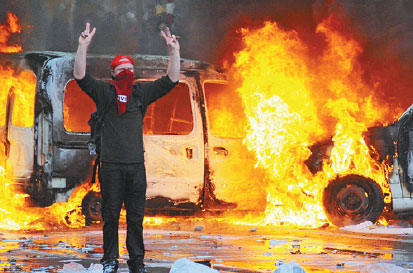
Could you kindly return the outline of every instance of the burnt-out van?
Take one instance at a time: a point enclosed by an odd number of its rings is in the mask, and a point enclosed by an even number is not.
[[[144,144],[147,173],[147,210],[168,210],[191,211],[204,208],[262,209],[265,203],[256,200],[265,200],[259,172],[255,168],[254,155],[242,145],[244,123],[241,99],[230,85],[222,68],[191,60],[181,60],[180,82],[172,92],[149,106],[144,119]],[[91,113],[96,110],[94,102],[81,91],[73,77],[74,54],[57,52],[29,52],[17,54],[4,54],[0,56],[0,66],[13,69],[15,75],[28,74],[33,78],[32,99],[23,99],[24,104],[16,107],[19,97],[15,87],[3,92],[4,119],[0,119],[0,134],[4,148],[5,162],[13,181],[27,192],[36,205],[48,206],[56,202],[66,202],[76,187],[84,183],[90,183],[94,158],[89,153],[90,128],[88,122]],[[168,58],[160,56],[134,55],[136,81],[153,81],[166,73]],[[89,55],[87,61],[87,71],[99,79],[110,81],[110,63],[114,55]],[[100,193],[90,192],[83,198],[83,211],[90,220],[99,219]],[[23,117],[29,121],[25,123],[15,122]]]

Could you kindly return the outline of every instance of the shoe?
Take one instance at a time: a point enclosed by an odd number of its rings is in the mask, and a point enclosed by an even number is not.
[[[147,269],[144,267],[140,267],[139,269],[138,267],[137,273],[148,273]]]
[[[143,267],[138,268],[136,272],[139,273],[148,273],[147,269],[143,266]],[[135,273],[134,271],[133,273]]]
[[[129,267],[129,272],[132,273],[148,273],[147,268],[146,270],[145,266],[142,266],[138,267]]]
[[[107,260],[106,260],[101,263],[103,266],[103,273],[116,273],[118,268],[118,261],[115,259],[109,259]]]

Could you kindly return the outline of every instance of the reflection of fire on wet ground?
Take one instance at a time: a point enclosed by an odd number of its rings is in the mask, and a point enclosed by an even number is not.
[[[394,264],[406,268],[413,268],[412,254],[412,235],[403,238],[392,235],[369,235],[365,233],[351,233],[328,229],[311,230],[231,225],[220,222],[219,218],[215,221],[198,218],[198,220],[182,217],[168,223],[155,226],[145,225],[144,237],[146,246],[146,263],[153,272],[169,272],[168,268],[177,260],[184,257],[191,260],[210,264],[222,272],[269,272],[293,260],[308,272],[357,272],[369,265]],[[93,228],[61,231],[13,233],[0,233],[0,270],[16,272],[58,272],[66,265],[72,263],[70,268],[74,268],[73,262],[85,268],[93,268],[92,263],[96,265],[102,256],[102,242],[101,225]],[[123,223],[120,235],[120,256],[121,272],[127,272],[126,263],[128,256],[125,243],[125,226]]]

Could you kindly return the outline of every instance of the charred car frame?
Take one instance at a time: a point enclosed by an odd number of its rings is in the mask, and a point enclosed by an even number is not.
[[[164,210],[193,211],[202,208],[223,208],[256,209],[258,205],[252,192],[258,187],[254,170],[254,155],[243,147],[241,138],[216,135],[210,128],[213,118],[209,97],[227,91],[228,83],[224,71],[220,68],[196,61],[188,60],[181,60],[180,84],[169,94],[150,106],[144,120],[144,142],[148,184],[147,199],[147,210]],[[29,52],[14,54],[1,54],[0,65],[4,67],[12,67],[18,75],[21,70],[31,72],[36,78],[34,102],[26,107],[35,107],[32,126],[15,126],[12,118],[14,98],[11,90],[8,100],[8,112],[5,124],[0,124],[0,133],[6,150],[7,164],[14,182],[29,194],[35,205],[48,206],[56,202],[66,202],[75,188],[83,183],[90,183],[94,157],[89,155],[88,144],[90,137],[87,122],[95,108],[91,99],[81,92],[73,78],[73,68],[74,54],[58,52]],[[132,55],[135,61],[135,77],[142,81],[152,81],[165,74],[167,66],[167,56]],[[96,77],[105,80],[110,80],[110,62],[114,56],[90,54],[88,58],[87,71]],[[100,198],[98,193],[90,192],[83,198],[82,209],[88,219],[92,221],[100,218]],[[228,174],[228,169],[237,170]]]

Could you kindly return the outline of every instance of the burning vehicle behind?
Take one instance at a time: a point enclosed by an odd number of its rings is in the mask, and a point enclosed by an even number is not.
[[[254,153],[246,149],[242,142],[245,122],[241,115],[242,103],[222,68],[191,60],[182,60],[181,66],[180,84],[169,94],[152,105],[148,110],[144,120],[144,143],[148,182],[147,211],[189,213],[203,209],[263,210],[265,205],[265,194],[262,183],[264,174],[255,168],[256,160]],[[30,78],[29,88],[33,98],[23,98],[12,88],[6,92],[4,118],[0,123],[0,136],[5,156],[0,163],[6,167],[15,184],[27,194],[36,206],[49,206],[54,203],[68,201],[83,185],[90,185],[94,157],[89,154],[88,143],[90,136],[87,122],[95,107],[94,102],[80,90],[73,78],[73,54],[57,52],[29,52],[17,54],[3,54],[0,59],[2,67],[11,67],[16,75],[24,74]],[[382,191],[378,181],[353,173],[334,177],[323,190],[323,207],[330,222],[338,226],[360,223],[367,220],[374,222],[382,215],[384,208],[398,215],[409,215],[413,210],[412,184],[408,174],[413,172],[411,163],[413,109],[409,108],[395,123],[384,127],[372,127],[365,133],[364,138],[377,162],[383,162],[393,167],[388,180],[391,194],[391,202],[385,202],[390,196]],[[167,58],[159,56],[135,55],[137,81],[152,81],[166,72]],[[100,198],[98,186],[89,187],[80,193],[82,211],[89,223],[100,219]],[[315,175],[330,158],[333,141],[328,139],[311,146],[311,155],[306,162],[308,169]],[[88,59],[88,71],[97,78],[110,80],[109,64],[113,56],[105,55],[90,55]],[[27,113],[21,109],[30,109]]]
[[[193,212],[202,208],[219,209],[231,208],[246,209],[257,209],[260,205],[255,202],[260,185],[256,183],[258,173],[254,169],[254,155],[243,147],[241,137],[236,134],[236,124],[239,120],[226,113],[232,107],[231,102],[214,106],[215,99],[221,96],[231,98],[233,105],[237,99],[235,92],[229,97],[231,90],[224,71],[218,67],[195,61],[182,60],[180,82],[172,92],[149,107],[144,120],[144,146],[148,180],[147,205],[148,211],[164,211]],[[16,124],[15,118],[22,115],[14,106],[17,94],[12,89],[8,90],[7,104],[4,122],[0,126],[0,133],[4,144],[5,164],[11,177],[16,185],[29,195],[36,206],[48,206],[57,202],[67,202],[78,186],[90,183],[94,157],[89,154],[88,145],[90,138],[88,121],[95,108],[93,101],[82,92],[73,78],[73,54],[57,52],[28,52],[17,54],[3,54],[0,59],[2,67],[12,67],[15,74],[25,73],[31,75],[32,79],[31,91],[34,97],[26,102],[25,108],[32,108],[33,113],[23,116],[31,121],[27,124]],[[152,81],[165,74],[167,61],[166,57],[142,55],[135,55],[137,81]],[[90,191],[83,193],[82,210],[88,222],[100,219],[100,201],[99,188],[94,186]],[[94,77],[110,81],[109,65],[113,56],[103,55],[90,55],[88,59],[88,70]],[[221,112],[221,116],[216,116],[217,112]],[[220,111],[215,107],[222,107]]]

